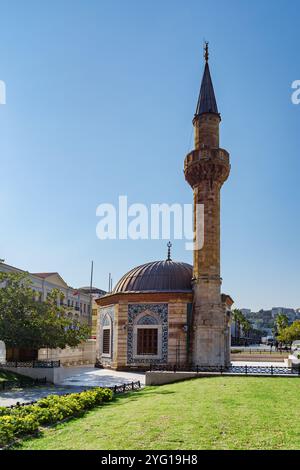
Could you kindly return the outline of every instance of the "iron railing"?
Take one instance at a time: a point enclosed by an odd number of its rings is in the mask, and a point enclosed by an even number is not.
[[[291,349],[280,349],[274,350],[269,349],[249,348],[241,349],[232,347],[233,351],[233,353],[231,350],[231,354],[234,355],[242,354],[245,355],[251,354],[262,355],[269,355],[267,354],[274,355],[286,355],[291,352]]]
[[[138,390],[142,387],[140,381],[136,381],[138,382],[125,383],[120,385],[116,385],[112,387],[101,387],[103,388],[112,390],[114,394],[119,394]],[[36,404],[38,400],[34,401],[22,403],[18,402],[16,404],[8,406],[5,408],[11,409],[23,407]],[[61,396],[67,396],[73,393],[77,393],[78,392],[71,391],[68,393],[58,395]],[[94,388],[96,387],[92,387],[81,391],[86,391]]]
[[[300,366],[289,367],[279,366],[274,365],[266,366],[236,366],[232,365],[227,367],[221,366],[201,366],[197,365],[193,366],[189,365],[164,365],[150,364],[149,371],[171,371],[175,373],[178,372],[215,373],[222,374],[250,375],[285,376],[296,376],[300,377]]]
[[[112,387],[105,387],[108,388],[114,392],[114,394],[124,393],[137,390],[141,388],[141,384],[140,381],[136,381],[138,382],[133,382],[120,385],[116,385]]]
[[[60,361],[35,360],[37,361],[7,361],[4,363],[0,363],[0,368],[23,368],[21,367],[28,368],[59,368],[60,366]]]

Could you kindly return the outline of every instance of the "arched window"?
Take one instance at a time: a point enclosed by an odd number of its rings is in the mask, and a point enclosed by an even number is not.
[[[135,328],[136,342],[136,356],[158,356],[159,352],[159,332],[161,331],[161,327],[160,323],[155,316],[150,313],[146,313],[139,318],[137,320]]]
[[[150,315],[145,315],[141,317],[137,322],[138,325],[157,325],[158,323],[157,319],[154,317]]]

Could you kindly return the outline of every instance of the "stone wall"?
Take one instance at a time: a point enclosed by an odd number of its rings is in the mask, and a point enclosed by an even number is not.
[[[200,376],[195,372],[155,372],[157,371],[149,372],[147,370],[146,374],[146,378],[145,385],[148,386],[161,385],[185,380],[195,378]]]
[[[46,377],[47,382],[57,384],[64,379],[64,367],[52,368],[37,368],[23,367],[13,368],[5,367],[5,370],[35,379],[35,378],[42,379]]]
[[[95,364],[96,358],[96,340],[91,339],[83,343],[79,346],[75,348],[66,347],[65,349],[39,349],[38,360],[60,360],[61,365],[67,366],[80,365]]]
[[[188,363],[187,344],[187,303],[180,301],[177,302],[173,302],[169,304],[169,333],[168,356],[168,363],[173,364]]]
[[[127,340],[128,318],[128,302],[120,302],[118,306],[117,321],[116,329],[117,333],[116,342],[116,352],[114,364],[114,368],[126,368],[127,364]]]

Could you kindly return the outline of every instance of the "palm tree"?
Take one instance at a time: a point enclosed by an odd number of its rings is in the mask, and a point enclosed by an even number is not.
[[[235,323],[235,337],[238,338],[240,337],[240,330],[242,322],[244,317],[240,309],[234,309],[232,312],[232,318]]]
[[[247,318],[243,315],[243,317],[241,321],[241,325],[244,333],[246,337],[247,335],[251,329],[251,324]]]
[[[241,329],[246,338],[248,334],[251,329],[252,329],[251,324],[249,321],[242,312],[242,311],[238,309],[234,309],[232,312],[232,319],[234,320],[235,324],[235,336],[236,338],[240,338],[241,333]]]

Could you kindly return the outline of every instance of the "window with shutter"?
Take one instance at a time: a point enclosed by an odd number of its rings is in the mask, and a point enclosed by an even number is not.
[[[109,329],[104,329],[103,332],[103,345],[102,350],[103,354],[110,354],[110,340],[111,330]]]
[[[158,355],[158,328],[139,328],[137,331],[137,355]]]

